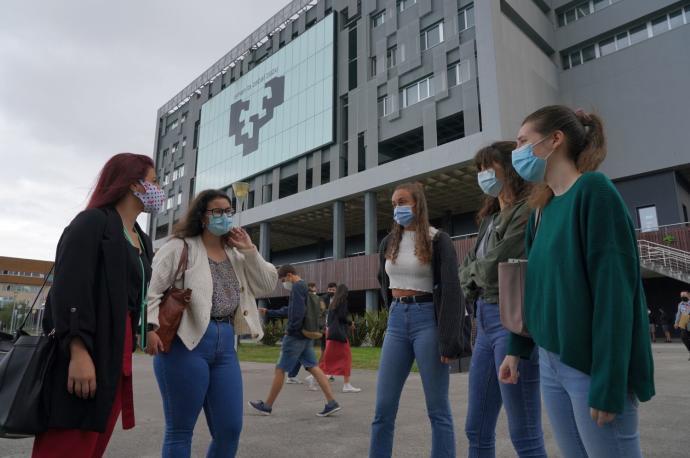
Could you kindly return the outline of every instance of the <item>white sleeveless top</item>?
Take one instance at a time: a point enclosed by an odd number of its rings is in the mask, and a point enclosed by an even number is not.
[[[423,292],[433,293],[433,273],[431,263],[427,264],[422,264],[415,254],[415,245],[416,233],[413,231],[404,231],[400,244],[398,256],[394,264],[391,260],[386,260],[385,266],[385,270],[389,278],[389,289],[396,289],[411,290]],[[430,233],[433,238],[438,231],[436,228],[430,228]]]

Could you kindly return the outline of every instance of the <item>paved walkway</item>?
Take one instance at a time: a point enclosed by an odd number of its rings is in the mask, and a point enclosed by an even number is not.
[[[344,410],[330,418],[319,418],[314,415],[324,406],[320,392],[308,392],[304,386],[286,385],[271,417],[258,416],[246,409],[239,457],[366,457],[375,396],[376,371],[354,371],[353,384],[364,389],[360,394],[337,394]],[[641,429],[643,452],[646,457],[686,457],[688,441],[680,438],[687,437],[690,402],[690,364],[687,353],[682,344],[654,344],[657,395],[652,401],[641,405]],[[135,359],[135,400],[138,427],[128,433],[116,428],[107,456],[129,458],[159,456],[164,427],[160,398],[149,357],[138,355]],[[420,377],[413,373],[407,382],[400,405],[394,457],[427,457],[430,449],[430,428],[426,416]],[[456,424],[458,457],[467,456],[467,442],[463,431],[467,400],[467,374],[451,375],[451,396]],[[262,398],[266,395],[274,368],[270,364],[243,363],[245,400]],[[31,440],[0,440],[0,457],[24,457],[30,454]],[[515,457],[508,433],[505,418],[502,413],[497,430],[497,457]],[[193,444],[193,456],[203,457],[210,439],[201,414]],[[547,449],[549,456],[560,456],[552,437],[548,423],[545,419]],[[333,386],[339,391],[343,381],[337,380]]]

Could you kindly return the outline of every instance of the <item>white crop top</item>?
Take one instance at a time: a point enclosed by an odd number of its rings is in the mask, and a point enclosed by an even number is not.
[[[416,235],[414,231],[404,231],[400,244],[398,256],[394,264],[391,260],[386,260],[385,266],[385,270],[389,278],[389,289],[395,289],[411,290],[423,292],[433,293],[433,273],[431,264],[422,264],[415,254],[415,241]],[[430,231],[432,237],[438,232],[435,228],[431,228]]]

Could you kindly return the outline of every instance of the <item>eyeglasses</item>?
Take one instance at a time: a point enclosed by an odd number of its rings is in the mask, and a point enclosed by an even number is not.
[[[213,209],[207,209],[206,212],[212,214],[212,216],[219,217],[223,215],[232,216],[236,213],[235,212],[232,208],[215,208]]]

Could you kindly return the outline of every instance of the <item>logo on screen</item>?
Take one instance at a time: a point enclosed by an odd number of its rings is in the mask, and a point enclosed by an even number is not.
[[[265,125],[273,118],[275,109],[284,102],[285,76],[279,76],[271,79],[263,86],[270,91],[270,96],[266,96],[262,98],[262,110],[266,113],[262,116],[258,113],[254,113],[247,118],[251,126],[251,136],[244,130],[247,126],[246,117],[242,115],[250,112],[250,101],[241,99],[231,105],[230,110],[230,124],[229,135],[235,137],[235,145],[238,146],[242,145],[243,151],[243,156],[253,153],[258,149],[260,130]]]

